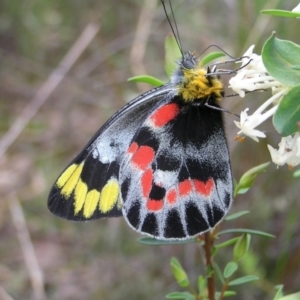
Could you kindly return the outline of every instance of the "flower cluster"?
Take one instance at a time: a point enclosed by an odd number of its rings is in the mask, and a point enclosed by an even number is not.
[[[282,138],[280,143],[279,144],[279,148],[278,150],[274,149],[271,145],[267,145],[270,152],[272,159],[273,162],[278,165],[282,165],[286,164],[291,168],[292,168],[297,165],[300,164],[300,134],[296,133],[292,138],[292,136],[284,137]]]
[[[270,76],[263,63],[261,56],[253,53],[254,46],[251,46],[244,55],[242,61],[242,66],[245,66],[238,71],[236,76],[230,79],[229,84],[231,89],[232,89],[243,98],[247,92],[271,89],[272,93],[272,97],[267,100],[251,115],[248,113],[249,109],[247,108],[241,112],[240,119],[239,121],[235,121],[236,126],[240,129],[236,138],[241,140],[243,136],[247,136],[258,142],[260,138],[264,138],[266,137],[265,133],[257,129],[259,125],[272,116],[273,116],[282,98],[291,88],[279,82]],[[293,167],[300,164],[300,136],[298,133],[293,136],[289,136],[281,139],[278,151],[268,144],[268,147],[273,162],[278,165],[288,164],[289,167]]]

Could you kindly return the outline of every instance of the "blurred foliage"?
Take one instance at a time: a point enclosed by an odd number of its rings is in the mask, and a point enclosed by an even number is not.
[[[12,125],[49,75],[56,67],[89,22],[99,22],[101,27],[99,33],[70,71],[67,76],[0,160],[0,287],[15,299],[33,299],[29,275],[23,256],[9,208],[9,199],[12,194],[18,197],[22,206],[39,264],[43,272],[47,299],[162,299],[163,295],[174,289],[172,275],[169,269],[169,257],[177,256],[189,274],[190,281],[196,282],[199,271],[195,266],[199,258],[193,245],[187,245],[151,247],[141,245],[136,242],[137,235],[120,219],[103,220],[86,223],[74,223],[59,219],[49,213],[46,207],[48,191],[56,178],[66,165],[113,112],[146,89],[126,81],[128,77],[140,75],[134,71],[136,64],[143,67],[147,74],[164,79],[164,40],[170,30],[159,1],[155,9],[150,34],[146,41],[145,53],[141,61],[132,56],[135,36],[138,28],[140,14],[147,1],[129,0],[120,1],[112,0],[93,1],[57,0],[32,1],[1,0],[0,5],[0,129],[2,137]],[[243,259],[242,274],[255,271],[265,280],[256,282],[246,289],[238,291],[239,299],[270,299],[274,293],[273,286],[282,282],[287,293],[299,290],[300,270],[299,182],[288,169],[271,166],[265,174],[261,175],[247,194],[237,196],[231,212],[247,209],[252,212],[235,221],[234,227],[245,227],[269,232],[275,235],[275,239],[252,239],[252,252]],[[244,1],[172,0],[184,50],[196,50],[201,53],[208,45],[216,44],[234,56],[241,56],[251,44],[256,44],[255,52],[259,53],[264,42],[275,29],[279,38],[294,41],[299,44],[299,24],[296,20],[277,18],[259,14],[259,10],[275,8],[292,10],[299,1],[270,0]],[[227,136],[232,158],[232,165],[235,178],[239,178],[245,171],[270,159],[266,144],[278,145],[279,137],[271,126],[264,126],[266,131],[272,130],[268,141],[261,140],[259,144],[247,139],[242,145],[233,140],[237,130],[234,125],[232,116],[227,115]],[[261,94],[255,93],[242,100],[235,98],[224,99],[224,108],[237,113],[247,107],[252,109],[258,106]],[[224,266],[231,254],[224,251]]]

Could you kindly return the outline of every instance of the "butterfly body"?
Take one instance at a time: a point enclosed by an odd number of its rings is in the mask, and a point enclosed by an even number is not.
[[[201,67],[201,62],[195,54],[188,52],[181,60],[177,70],[172,77],[170,83],[150,91],[134,99],[104,124],[84,149],[61,175],[54,185],[49,197],[48,206],[51,212],[64,218],[80,221],[108,217],[123,216],[131,227],[139,232],[160,239],[186,239],[202,233],[214,227],[227,214],[232,202],[233,187],[229,155],[223,126],[222,113],[218,104],[223,95],[223,86],[218,76]]]

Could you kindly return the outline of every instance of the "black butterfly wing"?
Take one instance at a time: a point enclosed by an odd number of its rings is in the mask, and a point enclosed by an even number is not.
[[[212,228],[226,215],[232,203],[233,187],[233,182],[228,151],[221,112],[203,105],[191,104],[184,104],[178,96],[168,103],[164,103],[151,114],[134,136],[128,149],[121,167],[119,181],[120,182],[124,216],[131,227],[141,233],[149,235],[159,239],[185,239],[195,236]]]
[[[81,221],[105,217],[113,217],[122,215],[121,204],[119,200],[120,189],[118,181],[120,164],[133,136],[158,102],[165,97],[172,90],[172,86],[168,84],[152,90],[136,98],[126,105],[106,122],[99,130],[81,152],[69,165],[62,173],[56,181],[51,190],[48,201],[48,207],[51,212],[61,217],[72,220]]]

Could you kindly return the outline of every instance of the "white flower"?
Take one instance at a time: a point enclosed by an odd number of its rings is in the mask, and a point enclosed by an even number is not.
[[[264,90],[271,89],[273,95],[268,99],[252,114],[248,113],[249,109],[248,108],[241,112],[239,121],[235,121],[236,126],[241,130],[238,133],[238,139],[241,140],[244,138],[239,135],[245,135],[258,142],[258,138],[264,138],[266,137],[265,133],[257,129],[257,127],[270,117],[274,115],[280,102],[283,97],[291,88],[282,84],[270,76],[264,65],[261,57],[253,52],[254,46],[251,46],[244,55],[241,61],[242,65],[241,69],[237,71],[236,76],[230,79],[229,83],[231,88],[243,98],[247,92],[258,90]],[[296,133],[294,136],[282,137],[278,150],[274,149],[271,145],[267,145],[273,162],[279,166],[286,164],[291,168],[300,164],[300,133]],[[294,11],[300,11],[300,4],[293,10]]]
[[[237,71],[237,75],[233,77],[229,80],[229,87],[235,91],[240,97],[244,97],[247,92],[251,92],[255,90],[259,90],[282,86],[279,82],[269,75],[262,61],[261,56],[254,53],[253,52],[254,45],[252,45],[246,52],[243,56],[242,63],[242,68]]]
[[[239,122],[235,121],[234,121],[237,127],[241,129],[238,133],[238,135],[243,134],[248,136],[257,142],[258,142],[258,137],[259,137],[263,138],[267,136],[262,132],[258,130],[254,129],[254,128],[258,126],[261,122],[262,115],[261,114],[251,115],[253,116],[248,116],[247,111],[249,110],[248,108],[241,112],[241,113]]]
[[[283,85],[272,77],[268,73],[263,63],[261,56],[253,53],[254,46],[251,46],[244,55],[242,61],[242,68],[237,71],[237,75],[230,79],[229,83],[231,88],[243,98],[247,92],[258,90],[263,90],[272,89],[273,96],[265,101],[252,115],[248,114],[248,108],[241,113],[239,122],[235,121],[236,126],[240,129],[237,136],[243,135],[248,136],[257,142],[258,142],[258,138],[263,138],[267,136],[261,131],[255,128],[272,116],[273,116],[278,106],[278,104],[284,95],[289,89],[289,87]]]
[[[291,168],[295,167],[296,165],[300,164],[300,134],[298,133],[297,133],[293,136],[283,137],[280,143],[279,144],[279,148],[278,150],[274,149],[271,145],[267,145],[270,152],[271,156],[273,162],[279,166],[286,164]]]
[[[278,101],[282,96],[286,92],[283,90],[278,93],[274,95],[270,98],[257,109],[252,115],[248,115],[247,111],[249,110],[248,108],[241,112],[240,118],[240,122],[234,121],[237,127],[241,129],[237,134],[238,136],[242,134],[248,136],[257,142],[258,142],[258,137],[264,138],[266,136],[263,132],[256,129],[254,129],[274,114],[278,106],[276,105],[269,109],[270,110],[265,111],[268,106]]]
[[[299,4],[291,11],[294,12],[300,12],[300,4]]]

